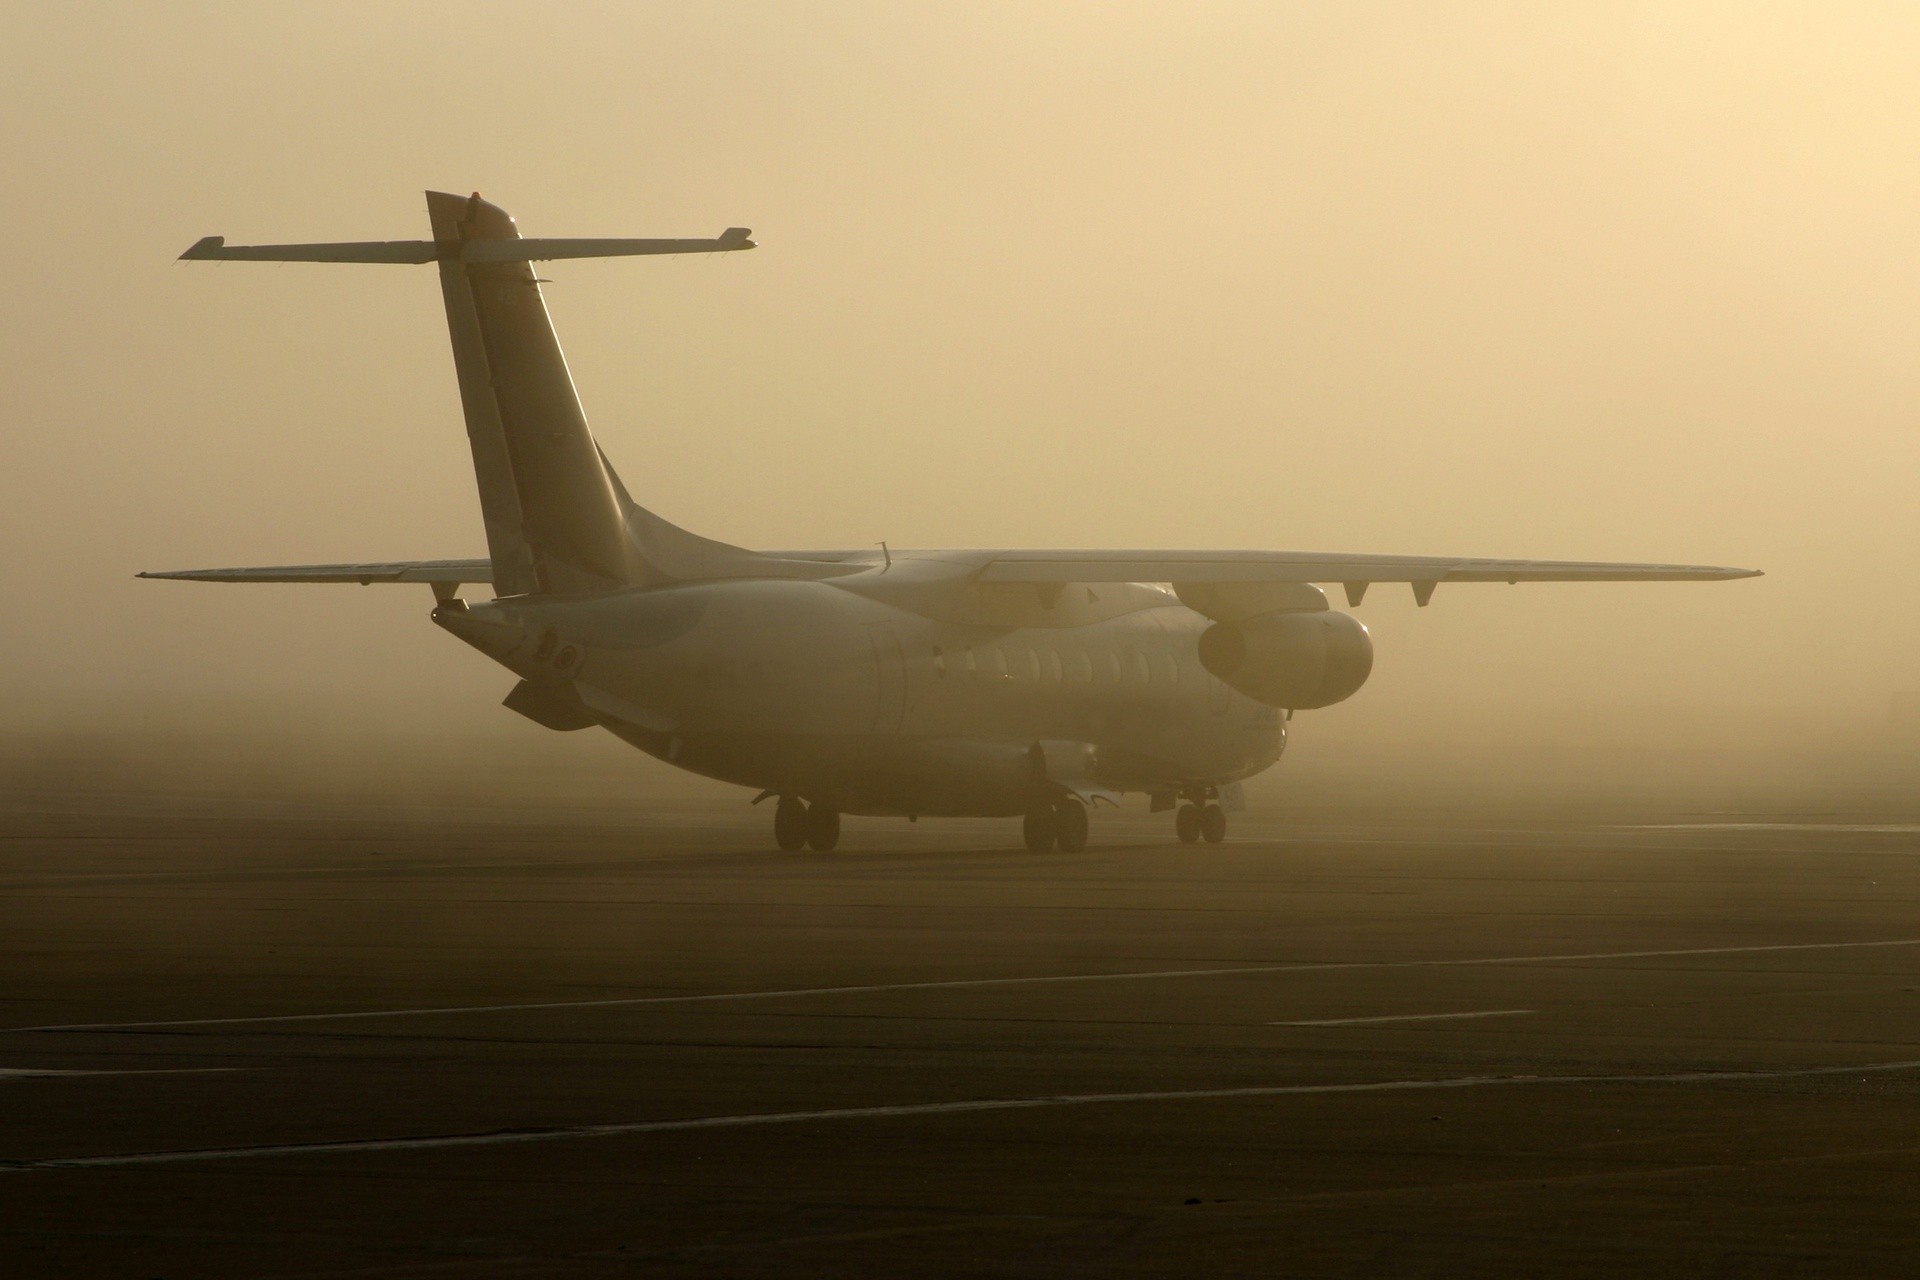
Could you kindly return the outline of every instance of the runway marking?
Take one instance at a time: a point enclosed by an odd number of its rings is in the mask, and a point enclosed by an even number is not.
[[[1122,1092],[887,1105],[506,1130],[487,1132],[273,1144],[6,1161],[0,1161],[0,1172],[171,1164],[275,1156],[421,1150],[534,1143],[643,1134],[1099,1105],[1477,1088],[1508,1086],[1739,1083],[1826,1076],[1920,1070],[1920,1059],[1851,1065],[1753,1070],[1727,1070],[1648,1074],[1541,1076],[1477,1076],[1335,1084],[1307,1084],[1164,1091]]]
[[[96,1069],[0,1068],[0,1082],[14,1079],[107,1076],[227,1073],[241,1070],[243,1068],[207,1067],[203,1068]]]
[[[1488,966],[1857,949],[1920,947],[1920,938],[1902,939],[1511,956],[1387,961],[1335,961],[1147,971],[941,980],[734,992],[457,1006],[428,1006],[394,1009],[118,1022],[35,1025],[0,1029],[0,1033],[110,1031],[277,1024],[528,1011],[601,1009],[765,1000],[855,994],[1215,977],[1282,973]]]
[[[1716,831],[1773,831],[1837,833],[1900,834],[1904,835],[1920,833],[1920,824],[1902,823],[1856,823],[1753,821],[1703,821],[1675,823],[1629,824],[1617,829],[1626,830],[1669,831],[1711,830]]]
[[[1272,1026],[1301,1027],[1335,1027],[1407,1022],[1456,1020],[1528,1015],[1536,1011],[1526,1009],[1394,1015],[1312,1020],[1275,1021],[1265,1024]]]

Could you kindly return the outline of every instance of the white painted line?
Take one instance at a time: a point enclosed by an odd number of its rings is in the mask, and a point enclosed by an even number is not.
[[[1650,1074],[1546,1076],[1482,1076],[1337,1084],[1309,1084],[1170,1091],[1126,1092],[871,1106],[450,1134],[177,1150],[0,1162],[0,1172],[170,1164],[278,1156],[421,1150],[533,1143],[642,1134],[1098,1105],[1519,1086],[1741,1083],[1796,1078],[1920,1070],[1920,1059],[1851,1065],[1742,1071],[1729,1070]]]
[[[1456,1020],[1529,1015],[1536,1011],[1525,1009],[1393,1015],[1312,1020],[1278,1021],[1266,1023],[1271,1026],[1306,1027],[1325,1027],[1366,1025],[1409,1022]]]
[[[0,1082],[17,1079],[144,1075],[164,1075],[226,1073],[243,1070],[242,1068],[210,1067],[203,1068],[109,1069],[66,1069],[0,1068]]]
[[[1308,962],[1189,969],[944,980],[585,1000],[453,1006],[430,1006],[392,1009],[144,1021],[38,1025],[0,1028],[0,1032],[82,1032],[276,1024],[547,1010],[581,1010],[766,1000],[873,993],[1215,977],[1300,972],[1385,970],[1534,964],[1857,949],[1920,947],[1920,938],[1764,945],[1394,961]]]
[[[1616,829],[1655,831],[1695,831],[1699,830],[1831,833],[1906,834],[1920,833],[1920,824],[1853,823],[1758,821],[1703,821],[1677,823],[1631,824]]]

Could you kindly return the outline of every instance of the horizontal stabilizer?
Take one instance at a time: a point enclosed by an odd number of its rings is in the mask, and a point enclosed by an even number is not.
[[[202,238],[181,255],[181,260],[410,264],[422,264],[446,258],[465,263],[497,263],[739,251],[756,247],[746,228],[730,228],[719,237],[708,239],[626,239],[526,238],[454,241],[443,244],[425,240],[229,246],[220,235]]]
[[[463,242],[460,260],[470,263],[508,262],[723,252],[757,248],[746,228],[730,228],[719,237],[710,239],[651,239],[523,238],[515,240],[478,240]]]
[[[491,583],[493,566],[488,558],[398,562],[382,562],[144,572],[135,575],[140,578],[235,583],[415,583],[444,584]]]
[[[429,241],[403,241],[227,246],[221,236],[207,236],[198,241],[180,256],[182,260],[377,263],[421,264],[435,260],[435,245]]]

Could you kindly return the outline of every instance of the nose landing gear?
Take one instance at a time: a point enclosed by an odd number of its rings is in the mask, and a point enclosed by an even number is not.
[[[1202,840],[1216,845],[1225,839],[1227,828],[1226,814],[1220,805],[1204,794],[1195,794],[1179,806],[1175,818],[1175,833],[1182,843],[1192,844]]]

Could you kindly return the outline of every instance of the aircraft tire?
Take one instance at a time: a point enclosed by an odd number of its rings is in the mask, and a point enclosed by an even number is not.
[[[1049,852],[1054,848],[1058,833],[1058,819],[1053,808],[1036,808],[1028,812],[1023,819],[1022,829],[1025,846],[1031,852]]]
[[[809,834],[808,811],[804,802],[794,797],[782,797],[777,803],[773,821],[775,838],[779,850],[790,852],[798,851],[806,846]]]
[[[806,824],[806,844],[818,853],[831,851],[836,847],[841,831],[841,820],[839,811],[821,802],[816,802],[807,809]]]
[[[1199,813],[1200,834],[1207,843],[1218,844],[1224,839],[1227,829],[1226,813],[1218,804],[1207,804]]]
[[[1054,808],[1057,845],[1061,852],[1077,853],[1085,850],[1088,842],[1089,828],[1087,809],[1077,798],[1068,797],[1060,800]]]
[[[1181,804],[1176,813],[1175,824],[1176,835],[1182,843],[1191,844],[1195,843],[1200,839],[1202,822],[1200,810],[1192,803]]]

